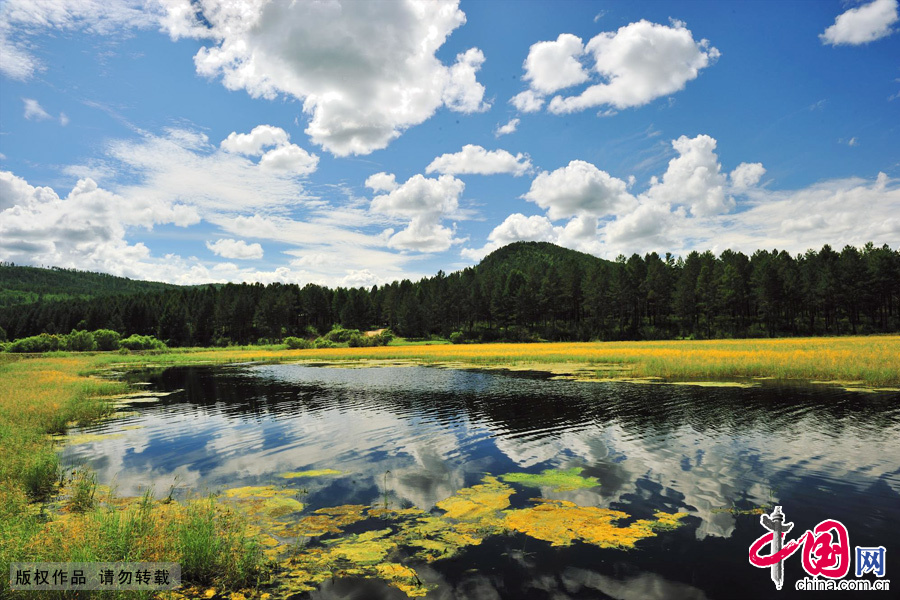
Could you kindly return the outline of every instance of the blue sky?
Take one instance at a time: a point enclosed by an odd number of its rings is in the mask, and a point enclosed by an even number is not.
[[[795,253],[824,245],[900,244],[900,42],[897,0],[796,2],[370,2],[194,1],[4,0],[0,10],[0,260],[77,268],[172,282],[249,281],[369,285],[455,270],[516,239],[549,241],[611,259],[622,253],[782,249]]]

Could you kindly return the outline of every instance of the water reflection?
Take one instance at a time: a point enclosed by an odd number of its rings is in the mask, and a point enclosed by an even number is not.
[[[756,516],[738,514],[737,509],[779,502],[801,531],[826,518],[841,518],[850,530],[853,544],[889,546],[900,538],[900,394],[859,394],[826,387],[770,385],[744,389],[552,381],[534,374],[506,374],[421,368],[341,369],[293,365],[271,365],[221,369],[181,368],[151,376],[153,388],[175,392],[153,405],[136,405],[139,414],[85,430],[94,433],[120,433],[119,437],[67,447],[62,458],[71,465],[87,463],[124,495],[135,495],[150,486],[160,495],[177,485],[182,493],[276,483],[309,491],[304,500],[313,508],[335,504],[387,502],[429,509],[461,488],[478,482],[484,474],[577,467],[600,480],[601,487],[564,492],[541,491],[541,496],[625,511],[641,519],[659,510],[691,512],[690,526],[657,542],[679,545],[679,554],[650,542],[629,553],[580,547],[551,552],[540,546],[540,562],[508,540],[497,540],[425,571],[427,577],[444,583],[433,597],[539,597],[692,598],[770,595],[767,573],[748,566],[745,556],[750,542],[762,533]],[[394,597],[398,591],[374,582],[336,581],[313,594],[321,598]],[[279,480],[282,472],[321,468],[339,469],[347,474],[336,478]]]

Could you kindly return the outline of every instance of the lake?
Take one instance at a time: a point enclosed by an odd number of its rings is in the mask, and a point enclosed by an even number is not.
[[[273,556],[289,548],[338,561],[337,576],[308,586],[312,598],[406,598],[405,590],[432,598],[605,598],[638,599],[807,597],[793,586],[804,575],[799,552],[785,561],[784,590],[776,593],[769,570],[748,564],[748,547],[764,533],[759,513],[780,505],[794,529],[786,538],[793,539],[827,518],[845,524],[851,546],[887,547],[886,580],[897,572],[900,535],[900,394],[851,392],[835,386],[754,382],[752,387],[717,387],[553,380],[542,374],[412,367],[352,368],[283,364],[179,368],[141,375],[149,392],[171,392],[150,403],[135,397],[121,417],[70,433],[76,443],[63,447],[62,462],[69,466],[88,465],[121,496],[138,495],[150,487],[157,496],[193,497],[211,492],[248,509]],[[248,498],[262,489],[295,503],[282,511]],[[317,563],[286,566],[283,578],[300,578]],[[311,534],[314,515],[336,526],[332,532]],[[353,504],[356,517],[333,508]],[[388,573],[371,558],[393,565]]]

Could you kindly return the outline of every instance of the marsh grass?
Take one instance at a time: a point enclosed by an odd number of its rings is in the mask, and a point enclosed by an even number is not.
[[[256,581],[264,566],[256,542],[246,538],[242,519],[227,511],[220,511],[208,500],[188,502],[157,502],[148,494],[139,499],[117,498],[111,493],[100,495],[95,473],[77,467],[72,478],[61,477],[62,471],[51,434],[63,432],[71,424],[84,424],[110,413],[114,406],[103,398],[128,391],[125,383],[95,377],[97,356],[86,354],[59,355],[34,358],[0,355],[0,538],[0,573],[8,573],[11,561],[81,562],[86,561],[171,561],[189,565],[182,574],[185,582],[212,583],[225,588],[237,588]],[[37,598],[72,598],[64,592],[44,592],[24,595]],[[148,598],[152,595],[131,591],[101,597]],[[8,577],[0,577],[0,598],[10,594]],[[44,501],[58,495],[66,500],[45,505]]]
[[[199,364],[220,364],[240,362],[273,362],[402,361],[453,366],[544,370],[560,374],[568,373],[597,378],[622,377],[657,377],[669,380],[722,380],[738,378],[769,377],[778,379],[856,382],[870,386],[900,386],[900,336],[857,336],[853,337],[756,339],[734,340],[553,343],[518,344],[440,344],[394,345],[366,348],[332,348],[288,350],[281,346],[267,346],[213,349],[176,349],[152,355],[97,355],[86,361],[86,372],[105,367],[125,368]]]
[[[239,517],[211,499],[177,502],[158,502],[148,495],[141,499],[98,499],[96,480],[89,474],[66,490],[73,503],[63,512],[46,510],[39,502],[52,496],[59,488],[60,467],[50,434],[62,432],[71,424],[89,422],[110,413],[113,404],[103,398],[127,392],[127,384],[97,377],[96,373],[172,366],[256,362],[310,362],[359,365],[396,364],[429,364],[452,367],[540,370],[577,378],[658,377],[670,380],[721,380],[756,377],[851,382],[872,387],[900,386],[900,336],[696,341],[516,344],[394,345],[379,347],[288,350],[281,346],[258,346],[218,349],[180,349],[129,353],[58,353],[37,357],[0,355],[0,572],[8,572],[10,561],[181,561],[186,581],[235,589],[254,585],[265,572],[262,554]],[[9,594],[7,577],[0,577],[0,598]],[[40,597],[64,597],[61,593]],[[141,597],[132,591],[127,597]]]

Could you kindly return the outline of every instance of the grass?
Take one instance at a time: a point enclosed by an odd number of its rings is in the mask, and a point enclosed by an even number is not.
[[[0,354],[0,541],[0,572],[8,573],[10,562],[159,561],[181,562],[183,566],[183,580],[204,585],[217,585],[233,589],[255,584],[257,575],[262,571],[263,561],[255,542],[244,537],[244,521],[208,500],[197,500],[183,504],[158,502],[147,496],[142,499],[116,498],[108,491],[103,499],[94,474],[80,469],[70,478],[63,478],[51,435],[64,431],[68,424],[88,422],[110,413],[111,404],[102,398],[127,391],[126,384],[86,375],[97,368],[98,355],[59,355],[37,358],[23,358]],[[0,598],[10,594],[8,577],[0,577]],[[46,592],[28,597],[55,598],[69,597],[60,592]],[[42,502],[54,496],[63,498],[46,506]],[[138,592],[127,592],[122,597],[142,597]]]
[[[81,472],[65,488],[69,504],[56,511],[44,511],[37,502],[57,494],[61,473],[51,434],[63,432],[69,424],[88,422],[108,414],[112,405],[102,398],[127,392],[126,384],[95,376],[102,371],[181,365],[303,361],[337,363],[378,364],[397,362],[464,367],[543,370],[581,378],[648,377],[694,381],[757,377],[850,382],[871,387],[900,386],[900,336],[741,340],[586,343],[504,344],[409,344],[380,347],[288,350],[281,346],[254,346],[218,349],[180,349],[143,353],[57,353],[40,357],[0,354],[0,505],[0,572],[7,572],[11,561],[79,561],[150,560],[182,562],[185,579],[199,584],[237,588],[254,585],[264,565],[256,542],[246,539],[243,520],[208,498],[184,503],[137,499],[103,498],[91,473]],[[0,597],[9,592],[6,577],[0,579]]]
[[[575,343],[421,345],[391,345],[383,347],[288,350],[281,346],[253,346],[217,349],[174,349],[158,354],[99,354],[84,362],[88,371],[104,367],[167,366],[179,364],[216,364],[257,361],[287,362],[292,361],[400,361],[468,367],[531,369],[596,378],[617,377],[653,377],[685,381],[721,380],[750,377],[768,377],[780,379],[854,382],[871,387],[900,386],[900,336],[853,337],[760,339],[732,340]]]

